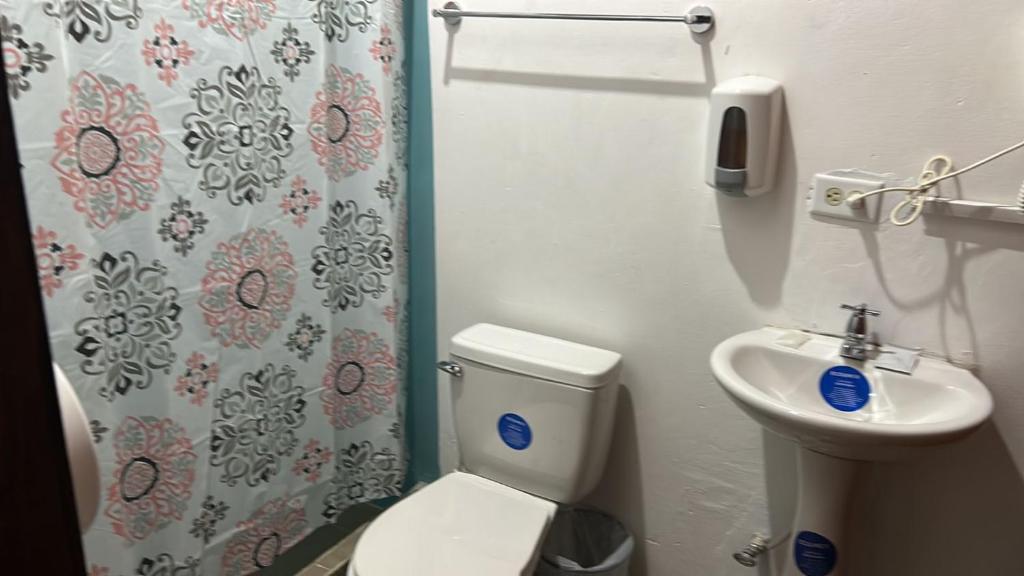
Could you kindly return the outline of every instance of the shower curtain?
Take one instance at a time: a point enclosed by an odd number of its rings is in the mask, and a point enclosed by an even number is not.
[[[83,538],[91,576],[148,576],[243,575],[256,571],[356,502],[397,495],[404,477],[403,411],[406,317],[405,175],[407,110],[400,0],[0,0],[0,37],[54,358],[66,373],[86,408],[100,456],[103,490],[100,514]]]

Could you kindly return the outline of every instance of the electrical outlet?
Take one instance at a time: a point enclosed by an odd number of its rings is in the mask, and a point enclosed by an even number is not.
[[[884,179],[872,179],[869,175],[853,174],[832,174],[820,173],[815,175],[811,201],[809,207],[812,214],[828,217],[867,222],[878,222],[880,200],[878,196],[869,197],[851,205],[846,201],[851,195],[884,187]]]

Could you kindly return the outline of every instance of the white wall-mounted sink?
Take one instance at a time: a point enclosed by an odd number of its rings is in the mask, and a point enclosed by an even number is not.
[[[951,443],[968,435],[983,424],[994,409],[991,395],[982,383],[969,372],[937,359],[921,358],[910,375],[879,369],[875,360],[857,361],[839,357],[840,339],[771,328],[764,328],[736,335],[720,343],[711,354],[711,365],[715,378],[731,399],[760,425],[800,444],[798,501],[789,545],[781,561],[781,576],[829,575],[847,576],[843,560],[856,552],[844,549],[845,517],[861,460],[886,460],[903,457],[922,447]]]
[[[718,382],[736,404],[761,425],[810,449],[840,457],[865,460],[886,459],[902,456],[909,448],[947,443],[960,439],[978,428],[990,416],[993,406],[991,395],[983,384],[968,371],[937,359],[921,358],[911,376],[878,369],[873,361],[853,361],[838,356],[840,339],[815,334],[797,348],[779,344],[780,339],[792,332],[773,328],[763,328],[734,336],[717,345],[711,356],[712,370]],[[870,392],[863,407],[852,411],[852,404],[838,409],[830,405],[821,391],[821,377],[835,366],[847,366],[859,370],[867,380]]]

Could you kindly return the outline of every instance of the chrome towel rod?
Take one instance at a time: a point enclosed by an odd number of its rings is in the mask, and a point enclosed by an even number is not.
[[[697,6],[691,9],[686,15],[678,16],[644,15],[581,14],[553,13],[493,12],[470,11],[464,10],[455,2],[447,2],[442,9],[433,9],[432,16],[443,18],[448,25],[456,26],[460,24],[463,18],[537,19],[558,20],[659,22],[683,23],[688,25],[692,32],[700,34],[706,32],[714,26],[714,14],[710,8],[703,6]]]

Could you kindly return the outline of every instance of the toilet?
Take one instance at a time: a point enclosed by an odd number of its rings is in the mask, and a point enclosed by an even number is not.
[[[612,430],[621,362],[621,354],[572,342],[490,324],[477,324],[458,333],[451,339],[451,360],[440,364],[451,376],[452,411],[460,456],[460,470],[448,474],[399,501],[375,519],[358,540],[347,576],[522,576],[532,574],[538,560],[540,547],[559,504],[576,503],[593,489],[602,475]]]

